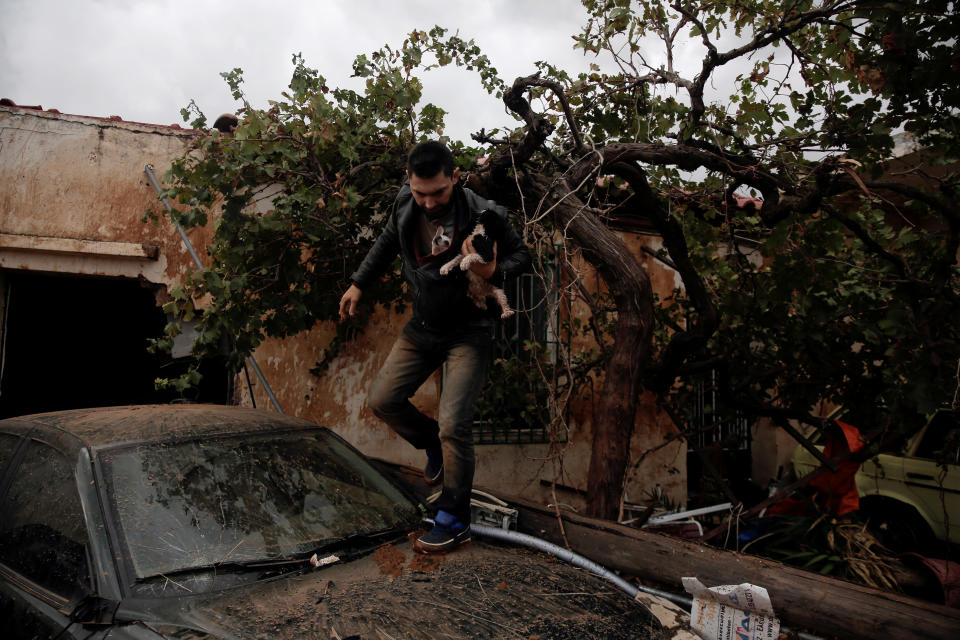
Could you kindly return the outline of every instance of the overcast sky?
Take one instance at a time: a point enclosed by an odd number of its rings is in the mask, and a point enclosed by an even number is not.
[[[475,39],[507,82],[535,71],[534,60],[546,60],[573,73],[583,70],[594,60],[572,50],[572,38],[586,21],[579,0],[392,0],[188,0],[0,0],[0,95],[23,105],[40,105],[70,114],[100,116],[120,115],[125,120],[162,124],[182,123],[179,111],[193,98],[210,120],[237,107],[219,73],[237,67],[244,69],[244,90],[254,107],[265,107],[268,99],[277,99],[290,81],[292,53],[302,52],[307,66],[318,69],[330,86],[359,88],[358,80],[350,78],[352,58],[387,44],[398,46],[410,31],[439,25],[458,31],[463,39]],[[426,97],[449,112],[447,134],[464,140],[473,131],[511,123],[500,101],[481,90],[476,75],[439,69],[424,76]]]

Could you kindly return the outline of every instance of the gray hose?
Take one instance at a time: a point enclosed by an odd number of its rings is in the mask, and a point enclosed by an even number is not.
[[[667,599],[679,605],[689,609],[692,604],[691,598],[644,586],[631,584],[609,570],[585,557],[567,549],[542,539],[526,534],[481,524],[471,524],[471,531],[481,536],[505,542],[517,544],[539,550],[555,556],[573,565],[587,570],[612,583],[634,599],[639,591]]]
[[[546,552],[609,581],[633,598],[640,592],[666,599],[683,607],[688,611],[692,608],[692,598],[645,586],[632,584],[595,562],[570,550],[537,537],[518,532],[480,524],[471,524],[471,531],[481,536],[504,542],[516,544]],[[802,640],[824,640],[818,636],[802,632],[795,632],[797,637]],[[790,633],[787,628],[781,626],[781,631]]]

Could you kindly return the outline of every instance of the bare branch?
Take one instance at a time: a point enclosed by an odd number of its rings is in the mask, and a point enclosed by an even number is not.
[[[546,118],[534,112],[523,94],[526,89],[541,81],[538,74],[517,78],[511,87],[504,95],[503,99],[506,106],[523,118],[527,125],[527,131],[523,141],[514,147],[503,147],[494,154],[488,163],[492,172],[496,175],[504,175],[507,170],[517,165],[523,165],[543,144],[553,131],[554,127]]]
[[[600,149],[603,165],[607,167],[618,162],[640,162],[659,165],[672,165],[685,170],[691,171],[702,167],[729,175],[741,183],[755,188],[763,194],[764,206],[774,206],[780,199],[779,189],[784,187],[779,178],[763,169],[755,161],[720,151],[711,151],[684,144],[670,145],[659,143],[613,143]],[[572,168],[570,174],[571,182],[578,182],[581,173],[595,170],[596,157],[584,158]]]
[[[566,95],[560,84],[554,81],[542,79],[537,76],[528,76],[528,86],[538,86],[548,88],[553,91],[562,105],[566,120],[570,130],[576,152],[579,153],[586,151],[578,126],[575,120]]]

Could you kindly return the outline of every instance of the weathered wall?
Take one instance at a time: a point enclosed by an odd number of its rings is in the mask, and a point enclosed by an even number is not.
[[[420,468],[425,462],[424,454],[414,449],[374,416],[365,406],[366,393],[407,318],[385,311],[374,315],[368,328],[355,340],[343,346],[338,357],[332,361],[325,375],[318,378],[308,372],[323,355],[323,347],[334,333],[331,325],[319,325],[306,334],[283,340],[269,340],[256,351],[255,357],[285,412],[301,416],[332,428],[367,455]],[[539,460],[547,455],[547,445],[486,445],[476,447],[476,483],[505,494],[522,495],[538,500],[544,495],[540,479],[548,480],[553,477],[550,469],[542,469]],[[423,386],[412,401],[426,413],[436,412],[438,389],[435,377]],[[253,385],[253,400],[259,408],[269,406],[269,398],[255,378],[251,378]],[[250,405],[251,399],[245,378],[238,386],[240,403]]]
[[[420,468],[425,457],[398,437],[365,408],[365,394],[407,318],[385,311],[374,315],[370,325],[356,340],[345,345],[324,376],[316,379],[308,370],[322,357],[322,347],[332,335],[333,325],[320,325],[307,334],[280,341],[267,341],[254,355],[284,410],[331,427],[368,455]],[[570,408],[570,435],[562,462],[550,459],[549,445],[477,445],[476,484],[509,494],[545,502],[557,502],[583,510],[596,400],[603,391],[599,384],[594,395],[578,398]],[[656,410],[651,397],[644,397],[637,415],[631,446],[631,463],[627,479],[627,501],[640,503],[659,486],[672,500],[682,503],[686,501],[686,444],[680,440],[664,445],[665,438],[676,431],[668,417]],[[654,250],[660,249],[659,237],[626,235],[624,239],[648,269],[655,291],[665,296],[679,284],[678,275],[642,253],[642,245]],[[424,412],[436,411],[437,386],[428,382],[412,400]],[[269,398],[254,378],[253,400],[258,407],[269,406]],[[590,288],[598,285],[596,276],[585,266],[582,275]],[[243,404],[252,402],[245,380],[238,386]],[[549,485],[555,476],[558,486],[555,498]]]
[[[0,267],[59,273],[141,278],[156,284],[168,285],[179,280],[192,264],[174,229],[169,224],[147,225],[140,220],[145,209],[157,205],[156,194],[143,171],[146,164],[152,164],[158,177],[169,167],[171,159],[184,153],[192,133],[179,129],[0,106]],[[191,232],[198,247],[205,244],[204,230]]]
[[[776,425],[769,419],[764,418],[756,422],[752,427],[752,467],[751,478],[756,485],[763,488],[780,479],[781,474],[787,474],[791,469],[791,459],[797,448],[797,442],[785,431]]]

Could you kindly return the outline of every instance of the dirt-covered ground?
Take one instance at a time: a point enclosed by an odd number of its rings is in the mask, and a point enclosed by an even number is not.
[[[636,639],[661,637],[659,626],[647,610],[617,589],[587,573],[541,553],[475,542],[444,556],[426,556],[414,552],[407,541],[381,547],[369,557],[341,566],[318,570],[302,577],[249,591],[247,600],[222,609],[219,623],[230,624],[245,637],[336,638],[355,640],[511,638],[533,640]],[[234,626],[242,620],[242,630]]]

